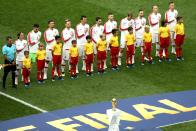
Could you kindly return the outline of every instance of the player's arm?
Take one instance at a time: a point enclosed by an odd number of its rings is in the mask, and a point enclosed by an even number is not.
[[[32,40],[30,32],[29,32],[27,36],[28,44],[32,46],[35,44],[37,44],[33,41]]]
[[[85,33],[82,29],[81,31],[78,25],[76,27],[76,36],[77,38],[81,38],[86,35],[85,34]]]
[[[95,39],[95,37],[94,33],[95,35],[94,30],[94,25],[90,30],[90,34],[92,38],[92,41],[95,43],[97,43]]]
[[[123,18],[120,23],[120,30],[123,31],[127,30],[129,28],[124,26],[126,24],[123,20]]]
[[[112,33],[111,31],[108,31],[108,28],[106,22],[104,25],[104,32],[106,35]]]
[[[63,30],[61,34],[63,42],[65,42],[65,43],[71,39],[71,36],[65,35],[63,32]]]
[[[48,36],[48,34],[46,30],[44,33],[44,39],[46,43],[50,43],[54,41],[54,38]]]
[[[148,20],[151,26],[153,26],[159,23],[160,22],[153,22],[150,14],[148,17]]]
[[[165,20],[169,23],[173,22],[175,19],[170,18],[168,14],[168,10],[165,14]]]

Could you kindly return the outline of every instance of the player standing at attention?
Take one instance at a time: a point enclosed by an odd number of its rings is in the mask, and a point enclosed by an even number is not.
[[[62,62],[61,69],[63,78],[65,75],[65,68],[66,62],[67,62],[69,66],[69,57],[70,59],[69,54],[69,50],[72,45],[72,40],[75,40],[75,30],[71,28],[71,23],[70,19],[66,19],[65,22],[65,27],[62,32],[61,35],[62,35],[62,39],[64,44],[63,45],[63,53]],[[69,68],[70,70],[70,67]],[[78,73],[78,70],[77,71]]]
[[[77,42],[77,46],[79,50],[79,57],[82,59],[83,63],[82,70],[85,70],[86,65],[84,64],[86,64],[85,61],[84,46],[84,45],[86,42],[86,36],[90,35],[89,34],[89,28],[90,28],[88,24],[87,23],[87,17],[85,16],[81,16],[80,22],[76,27],[76,34]]]
[[[47,74],[49,62],[52,61],[52,48],[55,42],[55,36],[59,35],[59,34],[58,30],[53,27],[55,27],[55,23],[54,20],[49,20],[48,23],[48,28],[44,33],[44,39],[46,43],[46,57],[45,62],[44,75],[44,79],[47,79]]]
[[[118,61],[118,65],[121,65],[121,58],[123,54],[123,49],[124,49],[126,44],[125,41],[125,37],[128,33],[128,28],[130,27],[134,28],[134,23],[133,14],[129,12],[127,16],[128,17],[123,18],[120,23],[121,38],[120,41],[120,48]]]
[[[76,40],[72,40],[72,45],[69,50],[70,56],[69,54],[70,58],[70,67],[71,65],[70,71],[70,75],[71,79],[77,78],[76,69],[76,67],[78,63],[78,58],[79,54],[77,46]]]
[[[29,48],[29,55],[31,59],[32,62],[36,62],[36,53],[38,48],[39,42],[40,44],[41,32],[39,30],[39,26],[38,24],[34,24],[33,26],[33,30],[30,32],[29,32],[27,37]]]
[[[133,33],[133,29],[134,28],[130,27],[128,29],[128,34],[125,35],[125,39],[126,51],[126,63],[128,68],[132,67],[133,65],[132,60],[135,50],[135,45],[134,47],[135,41],[135,37]]]
[[[175,40],[176,48],[176,57],[178,61],[180,60],[184,60],[182,50],[182,46],[184,42],[185,33],[184,28],[183,20],[182,17],[178,16],[180,17],[177,17],[177,23],[174,29],[175,34],[176,36]]]
[[[113,29],[117,29],[117,21],[114,20],[114,16],[113,13],[108,13],[108,20],[104,25],[104,32],[106,35],[107,49],[108,50],[110,50],[109,46],[110,42],[110,38],[112,37],[112,31]],[[104,63],[104,68],[106,69],[107,68],[106,61]]]
[[[177,19],[178,13],[179,12],[175,9],[174,8],[175,4],[174,6],[174,2],[169,2],[169,10],[166,11],[165,16],[165,20],[166,20],[170,30],[170,35],[171,33],[170,37],[172,48],[171,54],[172,52],[172,54],[176,54],[175,48],[174,33],[174,28],[177,22],[176,17]]]
[[[100,35],[102,35],[104,31],[104,26],[102,24],[102,18],[100,17],[96,17],[96,24],[92,26],[90,30],[90,34],[92,38],[92,41],[94,45],[94,53],[96,56],[97,52],[96,45],[99,39],[100,39]],[[93,63],[91,68],[92,70],[93,72]]]
[[[24,57],[24,51],[28,51],[28,47],[27,42],[24,38],[24,34],[21,32],[20,31],[17,35],[18,39],[15,41],[16,49],[16,69],[17,67],[15,79],[15,84],[18,85],[18,77],[20,73],[20,70],[22,74],[22,61]],[[22,80],[23,82],[23,78],[22,76]]]
[[[168,47],[169,49],[170,37],[170,30],[168,26],[167,27],[167,22],[163,20],[162,22],[161,20],[161,27],[159,29],[160,46],[159,58],[159,62],[162,62],[163,50],[165,50],[165,53],[166,57],[165,57],[167,62],[170,62],[171,60],[170,58],[169,60]]]
[[[44,78],[43,80],[44,74],[44,69],[45,63],[46,51],[44,49],[44,45],[45,44],[41,43],[40,42],[39,47],[36,53],[37,65],[37,76],[38,84],[40,84],[44,82]]]
[[[57,35],[56,37],[55,35],[55,42],[52,48],[53,63],[52,72],[52,81],[55,81],[54,76],[55,69],[57,71],[58,75],[58,79],[60,80],[64,80],[62,76],[61,78],[61,73],[60,68],[62,60],[62,48],[61,37]]]
[[[157,5],[153,5],[152,8],[152,12],[149,16],[148,19],[150,27],[150,31],[152,35],[152,44],[155,45],[156,45],[156,55],[154,56],[159,56],[159,48],[160,50],[159,39],[158,33],[159,27],[159,23],[161,19],[161,15],[158,11],[158,7]]]
[[[94,55],[94,51],[93,53],[94,49],[94,43],[93,45],[91,37],[89,34],[86,38],[87,41],[84,46],[85,57],[86,67],[86,74],[87,76],[91,76],[92,75],[91,68],[91,64],[93,63]]]
[[[135,46],[136,48],[139,47],[141,48],[141,53],[143,53],[144,43],[143,45],[143,40],[144,28],[146,24],[146,19],[144,17],[144,11],[140,9],[139,12],[138,16],[135,20],[135,33],[136,41]],[[133,60],[134,62],[134,57]]]
[[[144,58],[146,54],[147,52],[148,54],[148,62],[151,63],[152,63],[152,59],[151,55],[152,49],[152,33],[151,35],[149,27],[150,26],[146,25],[145,30],[143,37],[144,47],[144,52],[142,56],[142,65],[144,65]]]
[[[101,34],[103,35],[100,35],[100,39],[98,41],[96,46],[97,50],[97,61],[98,65],[97,63],[98,71],[99,75],[100,73],[104,73],[104,62],[106,59],[106,55],[107,57],[106,53],[107,43],[106,42],[106,38],[105,34]]]
[[[111,102],[112,104],[112,109],[108,109],[106,112],[109,122],[109,127],[108,131],[120,131],[119,128],[120,122],[120,118],[122,113],[120,112],[122,111],[117,108],[117,101],[114,97]]]
[[[27,51],[24,51],[24,56],[22,64],[23,68],[22,69],[23,80],[25,85],[25,87],[29,87],[30,85],[30,80],[29,82],[31,67],[32,67],[31,58],[29,56],[29,51],[25,50]]]
[[[119,47],[118,34],[118,30],[117,29],[113,29],[112,32],[113,35],[110,39],[110,46],[109,44],[110,48],[110,56],[111,58],[112,70],[116,71],[114,70],[118,70],[118,61]]]

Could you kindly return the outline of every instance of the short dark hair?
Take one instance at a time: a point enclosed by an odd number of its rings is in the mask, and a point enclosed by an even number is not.
[[[12,37],[11,36],[7,36],[6,39],[7,40],[12,39]]]
[[[102,17],[98,16],[96,17],[96,21],[100,20],[101,18]]]
[[[91,37],[92,36],[88,35],[86,36],[86,40],[91,39]]]
[[[26,50],[24,51],[24,55],[29,54],[29,52],[30,51]]]
[[[49,20],[48,23],[49,24],[52,22],[54,22],[54,20]]]
[[[177,19],[177,22],[183,18],[182,16],[179,16],[175,19]]]
[[[139,12],[144,11],[143,9],[139,9],[138,13]]]
[[[116,29],[112,29],[112,33],[113,35],[119,30]]]
[[[65,22],[66,23],[72,21],[70,19],[66,19]]]
[[[19,38],[21,33],[23,32],[19,32],[18,34],[17,32],[17,38]]]
[[[110,15],[114,15],[113,14],[112,12],[108,12],[108,16]]]
[[[75,40],[70,41],[73,43],[71,44],[77,43],[77,41]]]
[[[130,31],[134,29],[130,26],[129,28],[128,26],[128,31]]]
[[[55,40],[62,38],[58,35],[56,37],[55,35]]]
[[[81,20],[83,20],[83,18],[87,18],[87,16],[83,15],[82,15],[80,19]]]
[[[127,16],[129,16],[133,17],[133,13],[132,12],[128,12]]]
[[[170,4],[174,4],[173,0],[172,2],[171,0],[169,3],[170,6]]]
[[[158,6],[157,7],[159,6],[155,4],[153,5],[152,6],[152,10],[154,6]]]
[[[34,24],[33,27],[35,28],[39,28],[39,24]]]
[[[161,21],[161,26],[165,26],[166,23],[168,23],[164,20]]]

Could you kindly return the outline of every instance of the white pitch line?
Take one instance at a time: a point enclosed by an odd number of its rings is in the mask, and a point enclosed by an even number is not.
[[[0,95],[4,96],[8,98],[18,102],[29,107],[41,112],[44,113],[49,112],[38,107],[24,101],[15,97],[9,95],[0,91]]]

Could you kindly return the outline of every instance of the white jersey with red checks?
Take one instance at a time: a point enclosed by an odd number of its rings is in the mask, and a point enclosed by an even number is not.
[[[89,30],[90,28],[88,24],[84,24],[84,25],[81,23],[76,26],[76,31],[77,45],[84,45],[86,42],[86,36],[89,35]]]
[[[55,36],[59,35],[59,31],[57,29],[53,28],[54,29],[48,28],[44,33],[44,39],[46,43],[46,51],[51,50],[53,46],[53,45],[55,42]]]
[[[22,61],[22,60],[24,56],[24,51],[28,51],[28,47],[27,42],[26,40],[21,40],[19,39],[15,41],[16,49],[16,61]]]
[[[104,31],[104,26],[103,25],[99,25],[99,27],[96,23],[95,25],[91,27],[90,34],[94,43],[97,43],[100,38],[100,35],[102,35]]]
[[[63,44],[63,49],[70,49],[70,48],[72,45],[72,40],[75,40],[75,30],[71,28],[64,28],[61,34],[64,45]]]
[[[144,28],[146,24],[146,20],[143,16],[142,18],[138,17],[134,20],[135,31],[135,35],[136,39],[138,38],[142,39],[144,31]]]
[[[159,27],[159,23],[161,19],[161,14],[159,13],[151,13],[148,18],[149,23],[150,27],[150,32],[153,33],[158,33]]]
[[[178,15],[178,11],[177,10],[173,10],[172,12],[172,10],[168,10],[167,12],[166,10],[165,17],[166,21],[168,22],[168,26],[169,26],[171,32],[175,31],[174,30],[175,24],[176,26],[177,20],[176,19]]]
[[[104,25],[104,32],[106,35],[106,39],[107,43],[109,43],[110,39],[112,36],[112,31],[113,29],[117,29],[117,22],[113,20],[113,21],[108,20]]]
[[[36,53],[38,48],[39,42],[40,44],[41,32],[40,31],[36,32],[32,31],[30,32],[29,32],[27,37],[29,48],[29,52],[32,53]]]

